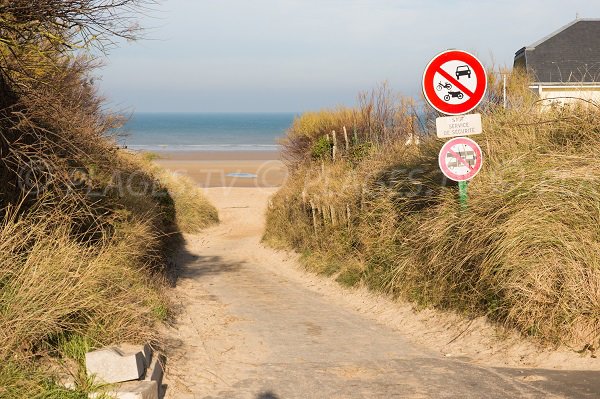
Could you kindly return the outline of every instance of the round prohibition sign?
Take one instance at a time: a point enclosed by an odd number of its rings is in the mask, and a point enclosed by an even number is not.
[[[482,153],[481,149],[477,143],[471,139],[464,137],[458,137],[447,142],[442,148],[439,155],[439,166],[445,176],[454,181],[458,182],[471,180],[482,168]]]
[[[469,53],[461,50],[449,50],[439,54],[430,61],[425,70],[423,76],[422,87],[425,98],[431,106],[440,112],[449,115],[461,115],[469,112],[478,106],[483,99],[487,88],[487,78],[485,70],[482,64],[476,57]]]

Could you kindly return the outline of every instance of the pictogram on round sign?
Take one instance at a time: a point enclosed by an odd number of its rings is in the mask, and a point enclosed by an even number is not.
[[[448,50],[437,55],[427,66],[424,73],[422,83],[424,96],[431,106],[442,113],[450,115],[458,115],[468,113],[478,106],[485,94],[487,87],[487,78],[485,70],[481,62],[474,56],[467,52],[460,50]]]
[[[477,143],[471,139],[464,137],[457,137],[447,142],[442,148],[439,155],[439,166],[445,176],[454,181],[467,181],[471,179],[481,170],[482,164],[482,153],[481,149]]]

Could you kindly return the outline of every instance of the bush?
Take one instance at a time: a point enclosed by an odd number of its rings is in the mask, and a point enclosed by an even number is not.
[[[288,166],[294,169],[302,163],[316,158],[323,159],[332,154],[332,147],[337,141],[337,153],[347,157],[346,145],[352,143],[352,149],[358,157],[362,156],[365,150],[374,145],[384,146],[393,141],[404,140],[420,132],[418,124],[418,119],[412,99],[395,98],[391,93],[386,83],[372,91],[359,94],[360,107],[353,109],[340,107],[336,109],[316,112],[308,112],[295,119],[286,136],[281,141],[284,157],[288,162]],[[343,134],[345,129],[347,138]]]
[[[327,136],[323,136],[315,141],[312,146],[311,152],[311,156],[313,160],[327,159],[331,159],[332,149],[332,145],[330,141]]]

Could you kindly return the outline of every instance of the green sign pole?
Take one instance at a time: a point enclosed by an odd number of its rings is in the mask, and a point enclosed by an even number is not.
[[[468,185],[467,181],[460,181],[459,183],[458,181],[459,193],[459,198],[462,210],[466,210],[467,208],[468,196],[468,192],[467,191]]]

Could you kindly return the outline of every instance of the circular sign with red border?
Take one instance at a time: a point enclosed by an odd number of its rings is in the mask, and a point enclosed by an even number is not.
[[[481,170],[482,164],[482,152],[480,147],[474,140],[464,137],[458,137],[448,141],[442,148],[439,155],[439,166],[445,176],[454,181],[467,181],[471,179]]]
[[[442,113],[450,115],[458,115],[468,113],[477,107],[483,99],[487,88],[487,78],[485,70],[482,64],[476,57],[469,53],[461,50],[449,50],[439,54],[430,61],[425,70],[422,83],[424,96],[431,106]]]

